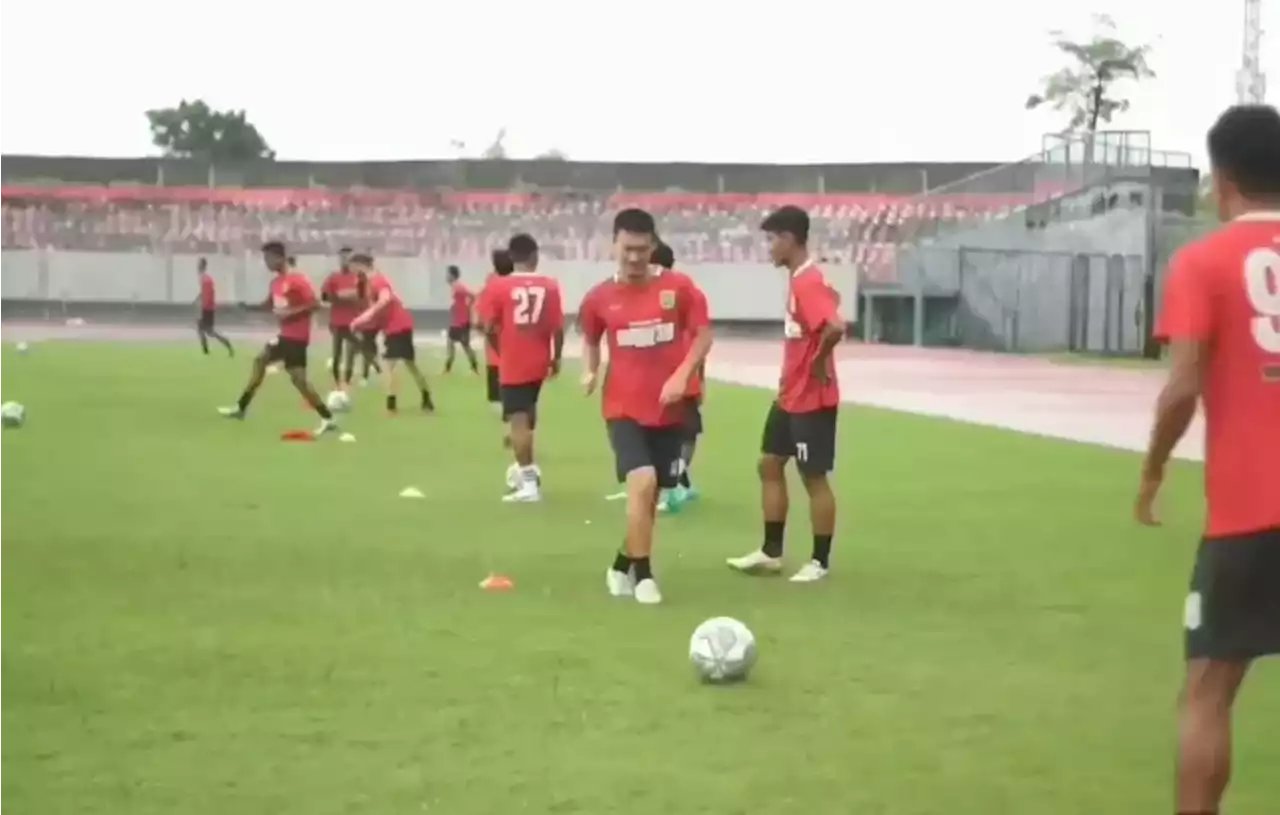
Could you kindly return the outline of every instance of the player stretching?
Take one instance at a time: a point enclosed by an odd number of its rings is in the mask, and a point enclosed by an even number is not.
[[[707,355],[712,343],[706,297],[691,279],[681,274],[661,275],[649,264],[656,239],[654,217],[641,209],[625,209],[614,220],[614,249],[620,265],[618,276],[594,286],[579,308],[579,320],[584,336],[584,388],[588,394],[594,391],[601,363],[601,339],[608,338],[609,362],[602,403],[619,479],[625,482],[627,493],[626,541],[606,573],[606,587],[613,596],[632,596],[643,604],[661,603],[661,594],[652,574],[651,559],[658,489],[669,489],[679,482],[681,445],[684,441],[685,399],[692,376]]]
[[[486,358],[486,398],[500,416],[502,412],[499,373],[499,354],[493,343],[486,338],[484,345]],[[484,301],[487,292],[497,280],[510,274],[515,270],[506,249],[495,249],[492,253],[493,270],[487,279],[476,302]],[[509,447],[509,438],[504,432],[504,443]]]
[[[785,340],[779,392],[765,419],[758,470],[761,481],[764,534],[762,549],[728,560],[728,566],[741,571],[777,572],[781,570],[785,527],[789,506],[785,469],[788,459],[794,459],[809,498],[813,545],[811,559],[790,578],[794,582],[813,582],[827,576],[836,518],[835,499],[828,477],[835,463],[837,418],[840,396],[832,353],[845,334],[845,325],[838,311],[839,296],[809,256],[807,245],[810,224],[808,214],[796,206],[783,206],[767,217],[761,226],[768,238],[771,258],[775,265],[789,270],[789,294],[784,325]]]
[[[447,269],[447,277],[451,290],[450,327],[448,328],[445,373],[451,372],[455,358],[455,347],[461,345],[473,373],[479,373],[478,362],[470,341],[472,310],[477,298],[465,284],[460,281],[460,272],[458,266],[450,265]]]
[[[554,279],[538,272],[538,245],[530,235],[518,233],[509,242],[507,251],[515,270],[486,288],[485,297],[479,306],[480,319],[489,342],[499,350],[499,377],[503,419],[509,423],[509,436],[515,459],[514,472],[508,471],[508,483],[515,487],[503,500],[510,502],[531,502],[540,500],[541,473],[534,460],[534,433],[537,422],[537,404],[544,380],[559,373],[564,335],[564,317],[559,283]]]
[[[198,337],[204,355],[209,355],[208,338],[212,337],[225,347],[230,357],[234,357],[234,350],[229,340],[215,330],[216,293],[214,280],[208,272],[207,258],[200,257],[197,266],[199,285],[199,294],[197,299],[200,307],[200,313],[197,324]]]
[[[389,414],[397,413],[398,375],[399,362],[403,364],[415,381],[421,396],[420,408],[426,412],[434,412],[434,406],[427,380],[417,365],[413,333],[413,317],[405,307],[385,275],[373,268],[373,258],[366,254],[353,254],[350,259],[350,266],[359,274],[364,274],[368,281],[368,297],[370,301],[369,307],[352,321],[352,329],[376,332],[380,329],[384,336],[384,354],[386,381],[386,408]]]
[[[1272,106],[1252,105],[1229,108],[1208,133],[1208,149],[1220,215],[1229,224],[1178,251],[1169,264],[1156,337],[1167,342],[1171,370],[1159,397],[1136,505],[1137,520],[1155,526],[1153,504],[1163,480],[1166,463],[1203,400],[1206,430],[1205,482],[1208,517],[1184,606],[1186,677],[1180,703],[1177,775],[1177,813],[1204,815],[1217,814],[1231,771],[1231,723],[1233,702],[1253,659],[1280,653],[1280,115]]]
[[[273,274],[268,297],[262,307],[271,310],[279,321],[279,335],[270,341],[254,359],[249,382],[235,406],[219,408],[219,412],[228,418],[243,419],[264,377],[268,366],[278,362],[283,366],[294,386],[323,420],[315,434],[320,435],[337,428],[332,415],[309,382],[306,375],[307,353],[311,331],[312,315],[318,306],[315,290],[307,276],[290,267],[284,245],[278,242],[267,242],[261,248],[264,264]]]
[[[685,400],[685,437],[681,450],[681,472],[676,486],[661,493],[658,506],[658,512],[677,512],[684,504],[697,498],[698,494],[690,481],[690,468],[696,449],[697,439],[702,431],[701,407],[705,365],[699,365],[690,378],[690,387]],[[653,253],[651,262],[662,270],[663,274],[682,274],[674,270],[674,253],[670,246],[660,240]],[[692,335],[686,339],[692,340]]]
[[[354,360],[359,342],[351,328],[352,320],[363,310],[360,277],[350,268],[349,261],[353,250],[345,247],[339,251],[340,268],[329,274],[322,285],[321,299],[330,305],[329,326],[332,339],[332,352],[331,371],[335,387],[345,390],[349,388],[353,376]]]

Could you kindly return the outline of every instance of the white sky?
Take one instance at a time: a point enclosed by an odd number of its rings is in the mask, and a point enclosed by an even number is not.
[[[1047,30],[1088,31],[1091,10],[1107,12],[1132,41],[1156,40],[1157,79],[1133,92],[1134,107],[1117,126],[1152,130],[1154,147],[1191,152],[1202,163],[1204,131],[1222,108],[1233,102],[1243,36],[1243,0],[1097,0],[1085,7],[1031,0],[760,0],[656,0],[617,4],[599,0],[366,0],[350,4],[297,0],[223,0],[211,4],[154,0],[3,0],[0,4],[0,147],[6,153],[154,155],[142,110],[200,96],[216,107],[244,108],[282,158],[351,160],[453,157],[453,139],[477,153],[505,125],[509,155],[526,158],[554,146],[579,160],[803,162],[1014,160],[1039,150],[1041,135],[1058,124],[1051,115],[1023,111],[1024,98],[1062,61],[1048,45]],[[1280,0],[1264,0],[1264,22],[1274,31],[1262,46],[1274,100],[1280,89]],[[667,126],[653,124],[650,102],[662,110]]]

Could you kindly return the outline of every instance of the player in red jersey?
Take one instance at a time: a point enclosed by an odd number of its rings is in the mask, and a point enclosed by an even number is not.
[[[559,374],[564,334],[564,316],[559,282],[538,271],[538,244],[528,234],[517,234],[509,241],[507,252],[514,267],[512,274],[497,279],[487,290],[479,308],[479,316],[489,344],[495,346],[499,354],[499,376],[503,419],[509,423],[509,436],[515,459],[514,471],[508,471],[508,483],[515,487],[503,499],[509,502],[531,502],[540,500],[541,473],[534,460],[534,433],[537,422],[537,404],[544,381]]]
[[[329,328],[332,339],[332,354],[331,371],[335,387],[346,389],[350,387],[354,369],[354,360],[360,343],[351,328],[352,321],[364,309],[359,275],[350,268],[349,261],[353,250],[344,246],[339,252],[340,268],[326,276],[321,289],[321,299],[329,305]]]
[[[651,559],[658,490],[674,487],[679,479],[681,446],[685,440],[686,397],[693,376],[710,350],[712,339],[706,297],[690,278],[677,272],[662,273],[649,264],[657,237],[653,216],[641,209],[619,211],[614,220],[614,248],[620,267],[618,275],[591,288],[579,310],[579,323],[584,335],[584,387],[588,394],[594,392],[601,364],[601,340],[607,340],[609,352],[602,407],[614,453],[618,478],[626,483],[627,521],[625,543],[606,573],[606,587],[613,596],[632,596],[643,604],[661,603],[661,594],[652,574]]]
[[[809,498],[813,545],[811,559],[790,578],[793,582],[813,582],[827,577],[836,517],[836,503],[828,478],[835,464],[838,408],[840,397],[833,351],[845,335],[845,324],[839,312],[839,296],[810,257],[807,245],[810,224],[808,214],[795,206],[783,206],[768,216],[763,223],[774,265],[787,269],[789,280],[782,369],[778,395],[765,420],[758,471],[761,479],[764,532],[763,548],[727,562],[733,569],[776,573],[781,570],[785,524],[790,505],[784,468],[789,459],[794,459]]]
[[[691,482],[690,471],[698,439],[702,431],[701,407],[705,374],[705,363],[696,369],[690,379],[690,386],[685,398],[685,439],[681,449],[681,471],[677,485],[661,492],[658,505],[658,512],[678,512],[684,504],[696,499],[698,495]],[[670,246],[659,240],[650,261],[664,273],[673,273],[675,264],[674,253]],[[692,333],[685,339],[691,343],[696,334]]]
[[[471,345],[471,328],[473,307],[476,303],[476,296],[460,279],[460,269],[455,265],[449,265],[446,274],[451,292],[450,321],[447,337],[445,372],[450,373],[454,363],[456,346],[461,345],[473,373],[479,373],[477,357]]]
[[[1239,688],[1254,658],[1280,654],[1280,115],[1273,106],[1249,105],[1229,108],[1208,133],[1208,149],[1222,228],[1176,252],[1168,269],[1155,337],[1168,343],[1169,374],[1159,399],[1135,509],[1138,521],[1149,526],[1157,524],[1153,509],[1168,458],[1203,402],[1206,428],[1205,482],[1207,518],[1184,606],[1186,677],[1180,704],[1177,813],[1217,814],[1231,771],[1231,710]]]
[[[366,330],[353,330],[356,342],[356,346],[362,358],[362,369],[361,380],[363,385],[368,385],[371,373],[382,374],[383,370],[377,359],[378,355],[377,344],[377,328]],[[370,305],[368,275],[364,272],[356,272],[358,287],[360,310],[362,312]]]
[[[373,258],[367,254],[353,254],[350,259],[352,269],[367,277],[369,306],[352,321],[352,329],[363,331],[383,332],[386,381],[386,409],[391,415],[398,411],[398,369],[401,363],[407,369],[418,387],[421,398],[420,407],[425,412],[434,412],[434,405],[427,380],[416,363],[416,352],[413,334],[414,325],[412,314],[405,307],[386,276],[373,268]]]
[[[291,267],[283,243],[271,241],[263,244],[261,249],[264,263],[274,276],[270,284],[270,292],[262,308],[271,310],[279,321],[279,332],[254,359],[249,382],[235,406],[220,408],[219,412],[228,418],[243,419],[269,365],[280,362],[294,386],[322,419],[317,436],[337,428],[332,415],[308,380],[306,374],[307,354],[311,333],[312,315],[319,305],[315,290],[307,276]]]
[[[234,349],[229,340],[215,329],[216,296],[215,283],[208,271],[208,263],[206,258],[200,257],[197,264],[199,291],[197,298],[200,310],[197,326],[198,337],[204,355],[209,355],[208,339],[213,338],[225,347],[229,356],[234,356]]]
[[[497,413],[501,416],[501,395],[499,377],[499,367],[500,357],[497,349],[487,338],[484,344],[486,359],[486,400],[494,406]],[[495,249],[492,253],[493,270],[487,279],[477,299],[477,310],[485,298],[487,293],[497,280],[513,273],[514,267],[506,249]],[[509,447],[509,439],[504,432],[504,443]]]

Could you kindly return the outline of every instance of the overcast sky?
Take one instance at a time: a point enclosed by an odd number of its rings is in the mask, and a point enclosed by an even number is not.
[[[1160,77],[1133,91],[1134,108],[1117,125],[1152,131],[1155,147],[1203,156],[1203,132],[1222,108],[1233,102],[1243,37],[1243,0],[1096,0],[1082,7],[1036,0],[901,0],[879,3],[862,0],[662,0],[618,4],[597,0],[364,0],[351,4],[293,0],[221,0],[216,4],[151,0],[3,0],[0,27],[0,144],[5,153],[152,155],[143,110],[201,97],[214,106],[244,108],[282,158],[351,160],[452,157],[458,140],[477,153],[505,126],[509,155],[523,158],[555,147],[580,160],[806,162],[1013,160],[1039,150],[1041,134],[1058,124],[1051,115],[1023,111],[1024,99],[1061,60],[1048,45],[1047,30],[1088,31],[1090,11],[1107,11],[1130,40],[1157,42],[1153,63]],[[1280,8],[1271,0],[1263,60],[1276,96],[1280,91]]]

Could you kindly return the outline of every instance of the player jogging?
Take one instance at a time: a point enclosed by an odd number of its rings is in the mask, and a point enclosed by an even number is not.
[[[335,420],[308,380],[306,375],[307,355],[311,332],[312,315],[318,306],[316,293],[308,277],[290,266],[284,245],[274,241],[263,244],[261,248],[264,263],[274,276],[270,284],[270,292],[262,307],[271,310],[279,322],[279,332],[254,359],[249,381],[235,406],[220,408],[219,412],[228,418],[243,419],[265,376],[267,367],[275,362],[282,365],[294,386],[322,419],[316,436],[338,428]]]
[[[1184,605],[1186,676],[1180,702],[1177,777],[1177,813],[1217,814],[1230,776],[1232,705],[1253,659],[1280,653],[1280,115],[1273,106],[1250,105],[1228,108],[1208,133],[1208,149],[1219,212],[1226,224],[1213,233],[1180,249],[1170,260],[1155,337],[1168,343],[1169,378],[1159,396],[1135,511],[1141,524],[1156,525],[1153,507],[1169,457],[1203,401],[1206,432],[1204,468],[1207,518]]]
[[[697,440],[702,431],[701,406],[705,368],[705,362],[696,369],[690,379],[690,387],[685,400],[685,438],[681,448],[681,472],[676,486],[659,494],[658,512],[677,512],[685,504],[697,498],[698,494],[690,481],[690,469],[696,449]],[[674,253],[670,246],[660,240],[652,253],[651,262],[662,270],[662,274],[681,274],[674,270]],[[685,338],[692,342],[693,334]]]
[[[710,351],[712,340],[706,297],[688,276],[659,274],[650,262],[657,235],[653,217],[642,209],[626,209],[614,216],[614,250],[620,267],[618,275],[591,288],[579,310],[579,322],[584,335],[584,390],[589,394],[595,390],[601,363],[601,340],[608,341],[609,361],[603,389],[602,407],[615,457],[617,476],[627,485],[625,543],[606,572],[606,587],[612,596],[632,596],[643,604],[661,603],[661,594],[650,567],[658,491],[678,484],[681,447],[685,439],[685,400],[691,377]]]
[[[779,392],[765,419],[758,470],[761,481],[764,534],[763,548],[727,562],[735,570],[777,573],[782,569],[785,523],[790,506],[784,466],[793,458],[809,498],[813,545],[811,559],[790,578],[794,582],[814,582],[827,576],[836,518],[835,498],[828,479],[835,462],[839,390],[832,352],[844,336],[845,326],[838,309],[840,297],[808,255],[807,243],[810,225],[808,214],[796,206],[783,206],[767,217],[761,227],[767,236],[772,261],[789,272],[789,294],[783,331],[785,336]]]
[[[352,320],[363,310],[360,277],[350,268],[349,261],[353,250],[344,246],[339,252],[339,268],[327,276],[322,285],[321,299],[329,305],[329,328],[332,339],[332,352],[331,371],[335,387],[345,390],[349,388],[353,376],[354,360],[359,342],[351,327]]]
[[[234,357],[234,350],[230,340],[215,330],[216,293],[214,280],[208,271],[208,263],[206,258],[200,257],[197,264],[199,291],[197,298],[200,310],[197,325],[197,333],[202,350],[205,355],[209,354],[208,338],[213,338],[225,347],[229,356]]]
[[[460,269],[455,265],[449,265],[446,272],[451,291],[450,324],[447,335],[445,373],[451,372],[455,358],[455,347],[461,345],[473,373],[479,373],[478,362],[470,341],[471,333],[472,311],[477,298],[460,279]]]
[[[515,472],[508,471],[508,484],[514,482],[514,488],[503,499],[509,502],[532,502],[540,500],[541,473],[534,460],[534,433],[537,422],[537,403],[545,380],[558,374],[561,361],[564,333],[564,317],[560,287],[555,279],[538,272],[538,246],[534,238],[526,234],[517,234],[510,239],[507,252],[515,269],[511,274],[497,279],[487,290],[479,308],[480,320],[489,343],[497,348],[502,414],[509,427],[508,433],[515,458]]]
[[[369,306],[353,320],[352,327],[357,330],[383,333],[386,391],[386,409],[392,416],[398,412],[399,368],[401,364],[408,370],[419,390],[421,399],[420,406],[424,412],[433,412],[435,408],[426,378],[417,365],[413,332],[414,326],[412,314],[405,307],[386,276],[374,268],[372,255],[358,253],[351,256],[350,266],[367,277]]]

